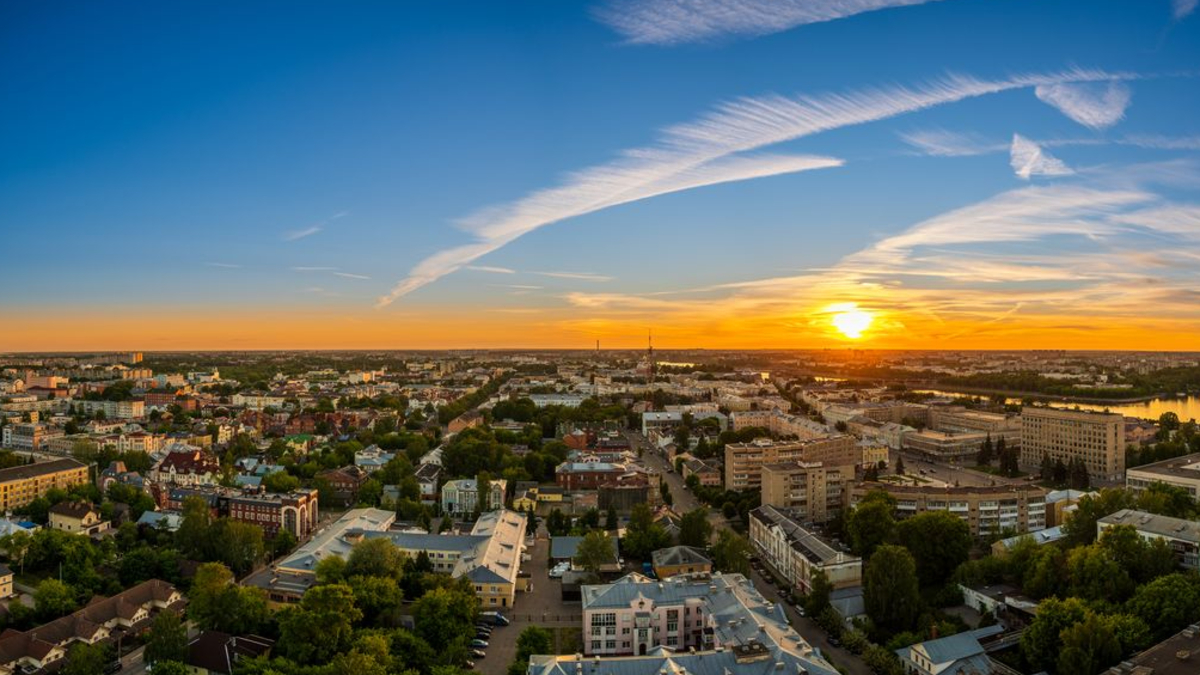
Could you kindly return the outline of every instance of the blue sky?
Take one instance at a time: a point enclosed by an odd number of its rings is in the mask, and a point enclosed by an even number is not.
[[[916,321],[882,316],[897,302],[913,315],[935,306],[940,322],[985,324],[1009,310],[994,299],[1007,283],[1038,288],[1017,312],[1045,319],[1064,303],[1111,300],[1120,322],[1138,321],[1133,307],[1147,298],[1124,292],[1116,252],[1200,252],[1200,227],[1195,222],[1200,127],[1200,14],[1188,0],[941,0],[936,2],[857,0],[841,6],[885,7],[817,23],[785,20],[794,7],[815,11],[834,4],[821,0],[773,5],[766,22],[745,22],[764,0],[690,0],[680,5],[713,21],[663,13],[667,0],[645,2],[165,3],[5,3],[0,9],[0,220],[9,253],[0,269],[0,315],[102,308],[131,313],[176,309],[295,307],[387,323],[389,313],[417,321],[432,308],[505,309],[566,344],[598,331],[619,341],[658,321],[679,327],[679,338],[713,329],[686,318],[710,305],[764,317],[764,325],[723,324],[720,343],[733,343],[740,330],[786,330],[835,300],[873,309],[893,334],[916,334]],[[663,130],[696,123],[734,100],[809,97],[818,104],[879,89],[894,103],[896,88],[939,90],[948,100],[855,123],[843,120],[882,102],[859,100],[819,130],[754,141],[699,167],[714,184],[624,203],[614,193],[598,197],[613,206],[576,216],[570,200],[597,189],[596,176],[534,204],[549,219],[500,217],[539,191],[572,184],[571,173],[611,167],[630,149],[678,151]],[[1070,215],[1096,225],[1083,233],[1046,227],[1024,237],[922,238],[930,252],[968,245],[971,254],[1030,266],[1030,253],[1060,252],[1054,272],[1000,279],[959,276],[915,285],[916,267],[940,265],[936,257],[910,255],[867,269],[846,262],[913,228],[1005,194],[1141,190],[1143,199],[1115,200],[1109,210]],[[1145,267],[1182,307],[1184,334],[1199,321],[1184,290],[1200,286],[1181,260]],[[967,99],[946,88],[951,74],[1008,85]],[[486,255],[422,267],[428,257],[485,239]],[[754,162],[753,179],[733,181],[721,158]],[[528,233],[500,242],[481,234],[502,221]],[[903,298],[866,293],[863,285],[905,286]],[[1010,223],[963,219],[956,227],[1007,229]],[[967,309],[938,295],[953,290],[979,304]],[[661,175],[658,155],[635,168],[664,181]],[[1169,228],[1142,222],[1169,208]],[[773,290],[748,300],[740,283]],[[1089,265],[1114,271],[1101,279],[1078,271]],[[1041,212],[1021,216],[1044,226]],[[796,311],[779,308],[795,295]]]

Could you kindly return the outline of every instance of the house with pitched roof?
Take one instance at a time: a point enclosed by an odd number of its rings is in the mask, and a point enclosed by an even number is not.
[[[910,675],[990,675],[994,669],[980,640],[999,634],[1005,630],[1003,626],[997,624],[915,644],[895,651],[904,667],[906,673]]]

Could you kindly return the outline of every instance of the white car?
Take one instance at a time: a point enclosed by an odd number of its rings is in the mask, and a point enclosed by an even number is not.
[[[549,578],[561,578],[565,572],[571,570],[571,564],[568,562],[561,562],[553,567],[549,572]]]

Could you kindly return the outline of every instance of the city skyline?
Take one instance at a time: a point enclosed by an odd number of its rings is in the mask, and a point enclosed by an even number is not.
[[[763,0],[609,1],[582,3],[451,3],[225,7],[140,5],[128,15],[92,3],[0,9],[0,58],[7,106],[0,114],[0,216],[10,253],[0,271],[0,351],[235,349],[363,349],[644,347],[649,328],[659,348],[875,348],[1200,350],[1200,125],[1200,22],[1194,0],[1108,0],[1083,7],[1069,1],[897,0],[767,3]]]

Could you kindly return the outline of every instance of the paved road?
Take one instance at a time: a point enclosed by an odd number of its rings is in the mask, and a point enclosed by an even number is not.
[[[634,450],[642,449],[642,461],[647,467],[663,477],[669,486],[674,502],[673,509],[682,514],[700,507],[705,506],[687,489],[683,479],[673,468],[662,454],[651,446],[646,438],[638,432],[627,432],[627,436]],[[713,526],[714,536],[719,529],[726,528],[730,525],[719,510],[709,508],[709,519]]]
[[[906,474],[919,474],[919,470],[925,469],[929,478],[935,479],[951,485],[970,486],[984,486],[1010,484],[1021,484],[1026,481],[1019,479],[1012,479],[996,476],[964,467],[961,463],[955,465],[939,462],[933,462],[920,456],[907,452],[892,450],[890,454],[889,470],[894,470],[897,458],[903,456]]]

